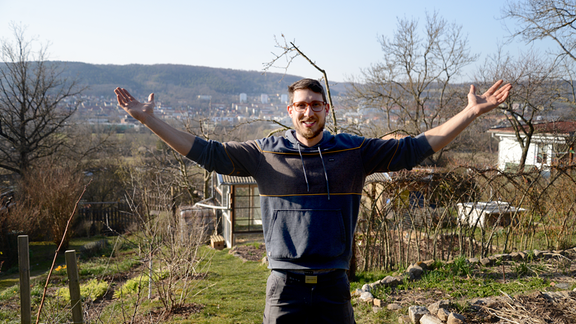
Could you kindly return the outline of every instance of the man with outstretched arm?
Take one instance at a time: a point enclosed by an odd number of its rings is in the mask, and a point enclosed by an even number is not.
[[[283,137],[276,136],[239,143],[207,141],[172,127],[154,115],[154,94],[150,95],[146,103],[137,102],[125,89],[115,88],[118,102],[130,115],[149,128],[176,151],[195,161],[208,170],[235,176],[252,176],[257,182],[260,194],[264,237],[271,272],[267,284],[264,323],[355,323],[350,298],[350,288],[346,274],[353,251],[352,240],[356,225],[365,177],[372,173],[410,169],[449,143],[476,118],[503,103],[511,89],[511,85],[498,81],[482,95],[476,95],[474,85],[470,89],[467,106],[459,113],[443,124],[416,137],[386,140],[343,134],[333,135],[323,129],[330,108],[322,85],[317,80],[303,79],[289,86],[289,103],[287,111],[292,120],[294,129],[287,131]]]

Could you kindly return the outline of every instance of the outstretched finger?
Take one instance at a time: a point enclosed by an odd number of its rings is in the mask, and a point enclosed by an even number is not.
[[[490,95],[496,92],[496,91],[500,86],[503,82],[503,80],[499,80],[483,94],[488,95]]]
[[[114,91],[117,96],[117,97],[119,101],[121,100],[125,102],[126,101],[127,101],[129,93],[128,95],[128,93],[125,89],[121,88],[116,88]]]

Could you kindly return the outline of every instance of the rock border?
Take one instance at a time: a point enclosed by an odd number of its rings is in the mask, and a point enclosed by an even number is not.
[[[439,323],[456,324],[465,323],[465,319],[463,315],[449,311],[451,304],[448,300],[441,300],[426,306],[410,306],[408,309],[408,316],[404,315],[399,317],[399,324],[432,324]],[[410,265],[403,276],[388,276],[371,284],[365,284],[360,288],[352,292],[352,296],[363,302],[372,304],[376,311],[384,306],[382,300],[375,298],[371,293],[374,288],[382,286],[392,288],[397,286],[402,283],[405,277],[411,280],[417,280],[421,279],[423,273],[429,269],[435,261],[433,260],[420,261]],[[542,251],[538,250],[515,252],[503,254],[498,254],[485,258],[467,258],[468,265],[475,265],[492,266],[501,261],[537,261],[542,259],[559,258],[568,258],[565,256],[571,253],[576,253],[576,247],[559,251]],[[560,298],[566,295],[571,295],[576,291],[576,287],[572,292],[567,291],[561,292],[545,292],[544,294],[552,298]],[[387,310],[397,311],[401,310],[402,306],[393,303],[387,305]],[[450,260],[445,263],[450,265],[455,260]]]

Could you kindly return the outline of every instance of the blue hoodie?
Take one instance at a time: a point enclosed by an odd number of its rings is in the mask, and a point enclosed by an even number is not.
[[[197,137],[187,157],[198,163],[209,171],[236,176],[252,176],[257,182],[260,194],[264,235],[270,269],[348,269],[353,250],[352,241],[357,221],[365,178],[372,173],[411,169],[434,152],[423,134],[415,138],[407,137],[400,140],[367,138],[346,134],[333,135],[325,130],[321,142],[311,147],[303,146],[296,138],[294,130],[288,130],[284,137],[270,137],[254,141],[221,143],[214,141],[206,141]]]

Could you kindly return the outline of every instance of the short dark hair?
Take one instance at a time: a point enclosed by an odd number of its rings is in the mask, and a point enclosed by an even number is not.
[[[326,95],[323,87],[319,81],[312,79],[306,78],[295,82],[288,87],[289,99],[289,104],[293,103],[294,96],[294,92],[297,90],[308,89],[316,93],[322,94],[323,99],[326,103]]]

